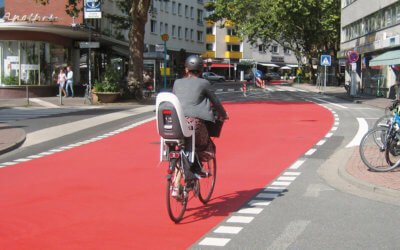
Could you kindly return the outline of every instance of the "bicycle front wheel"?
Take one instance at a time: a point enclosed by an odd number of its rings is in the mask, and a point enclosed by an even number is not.
[[[172,174],[167,181],[167,208],[170,219],[176,223],[177,223],[181,220],[186,209],[187,201],[187,195],[184,190],[185,185],[185,181],[180,167],[179,166],[179,161],[180,160],[176,159],[170,162],[170,169],[172,170]]]
[[[377,127],[367,132],[362,139],[360,144],[359,151],[361,158],[365,165],[366,165],[371,169],[375,171],[382,172],[387,171],[391,166],[387,163],[385,155],[386,142],[385,144],[388,132],[388,129],[384,127]]]
[[[389,171],[397,167],[397,164],[396,164],[400,159],[400,150],[399,139],[394,134],[388,141],[387,147],[385,151],[385,155],[387,162],[390,166],[384,171]]]
[[[216,175],[216,159],[214,158],[206,162],[202,162],[203,166],[203,170],[207,173],[207,177],[202,177],[199,181],[199,200],[204,204],[206,204],[210,199],[215,185]]]

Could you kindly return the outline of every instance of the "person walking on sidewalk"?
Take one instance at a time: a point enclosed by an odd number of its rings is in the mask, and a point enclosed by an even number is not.
[[[71,92],[71,96],[74,97],[73,82],[73,71],[72,71],[70,66],[67,67],[66,82],[66,95],[69,96],[69,91],[68,91],[70,88]]]
[[[59,71],[57,82],[59,85],[59,95],[64,94],[64,97],[68,96],[67,95],[65,89],[66,75],[63,68],[60,68],[60,73]]]

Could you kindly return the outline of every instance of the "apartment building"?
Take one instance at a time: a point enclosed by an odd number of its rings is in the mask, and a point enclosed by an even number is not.
[[[395,88],[396,84],[399,80],[399,69],[400,59],[398,55],[400,47],[400,2],[397,0],[342,0],[341,21],[341,46],[339,54],[343,65],[346,65],[346,70],[345,79],[348,84],[352,82],[359,86],[359,91],[373,95],[381,95],[392,98],[395,96]],[[353,58],[349,58],[350,54],[353,54]]]

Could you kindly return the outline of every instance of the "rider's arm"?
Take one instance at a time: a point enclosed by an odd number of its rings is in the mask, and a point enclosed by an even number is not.
[[[228,119],[228,116],[226,111],[216,95],[215,96],[214,92],[207,88],[205,91],[206,91],[206,95],[209,99],[220,116],[225,119]]]

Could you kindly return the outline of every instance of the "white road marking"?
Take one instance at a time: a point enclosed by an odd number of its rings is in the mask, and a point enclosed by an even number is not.
[[[246,224],[251,222],[254,218],[255,217],[243,216],[234,216],[230,217],[227,221],[229,223],[246,223]]]
[[[49,102],[42,100],[38,98],[29,98],[29,100],[42,106],[50,108],[59,108],[59,106]]]
[[[251,200],[248,204],[248,205],[253,206],[266,206],[270,205],[271,201],[259,200]]]
[[[114,120],[119,119],[149,111],[154,110],[154,106],[146,106],[144,107],[136,108],[119,112],[112,113],[100,116],[98,116],[82,120],[47,128],[30,133],[26,134],[26,139],[22,147],[26,147],[34,145],[50,140],[54,139],[77,132],[86,129],[93,127],[93,126],[103,124]],[[144,123],[156,119],[154,117],[141,121]]]
[[[204,239],[199,243],[199,245],[212,246],[224,246],[231,240],[228,238],[216,238],[208,237]]]
[[[364,118],[357,118],[357,119],[359,125],[358,130],[354,138],[347,144],[346,148],[354,147],[355,146],[359,146],[362,138],[367,132],[368,130],[368,124]]]
[[[245,208],[238,210],[237,213],[242,214],[257,214],[261,213],[263,209],[261,208]]]
[[[300,172],[284,172],[283,175],[290,176],[298,176],[302,173]]]
[[[283,187],[277,187],[269,186],[264,190],[269,191],[278,192],[280,193],[286,191],[286,189],[281,188]]]
[[[277,186],[285,186],[285,187],[290,185],[292,183],[290,182],[285,182],[279,181],[275,181],[270,185]]]
[[[315,145],[319,146],[323,145],[326,141],[327,140],[321,140]]]
[[[288,225],[280,236],[275,239],[271,245],[267,248],[268,250],[277,249],[287,249],[292,243],[296,241],[297,237],[304,231],[310,222],[310,221],[303,220],[299,220],[297,221],[293,221]]]
[[[300,160],[296,161],[291,167],[288,168],[291,169],[298,169],[304,162],[304,160]]]
[[[218,228],[214,230],[214,233],[220,233],[233,234],[237,234],[244,228],[242,227],[226,226],[219,226]]]
[[[323,100],[319,98],[314,98],[312,99],[316,99],[316,100],[330,104],[344,109],[347,109],[348,107],[335,103],[330,102]]]
[[[324,136],[327,138],[329,138],[333,136],[333,133],[328,133]]]
[[[313,149],[313,148],[309,150],[304,154],[308,156],[309,156],[316,152],[316,149]]]
[[[294,181],[296,178],[296,176],[282,176],[277,179],[279,181]]]

